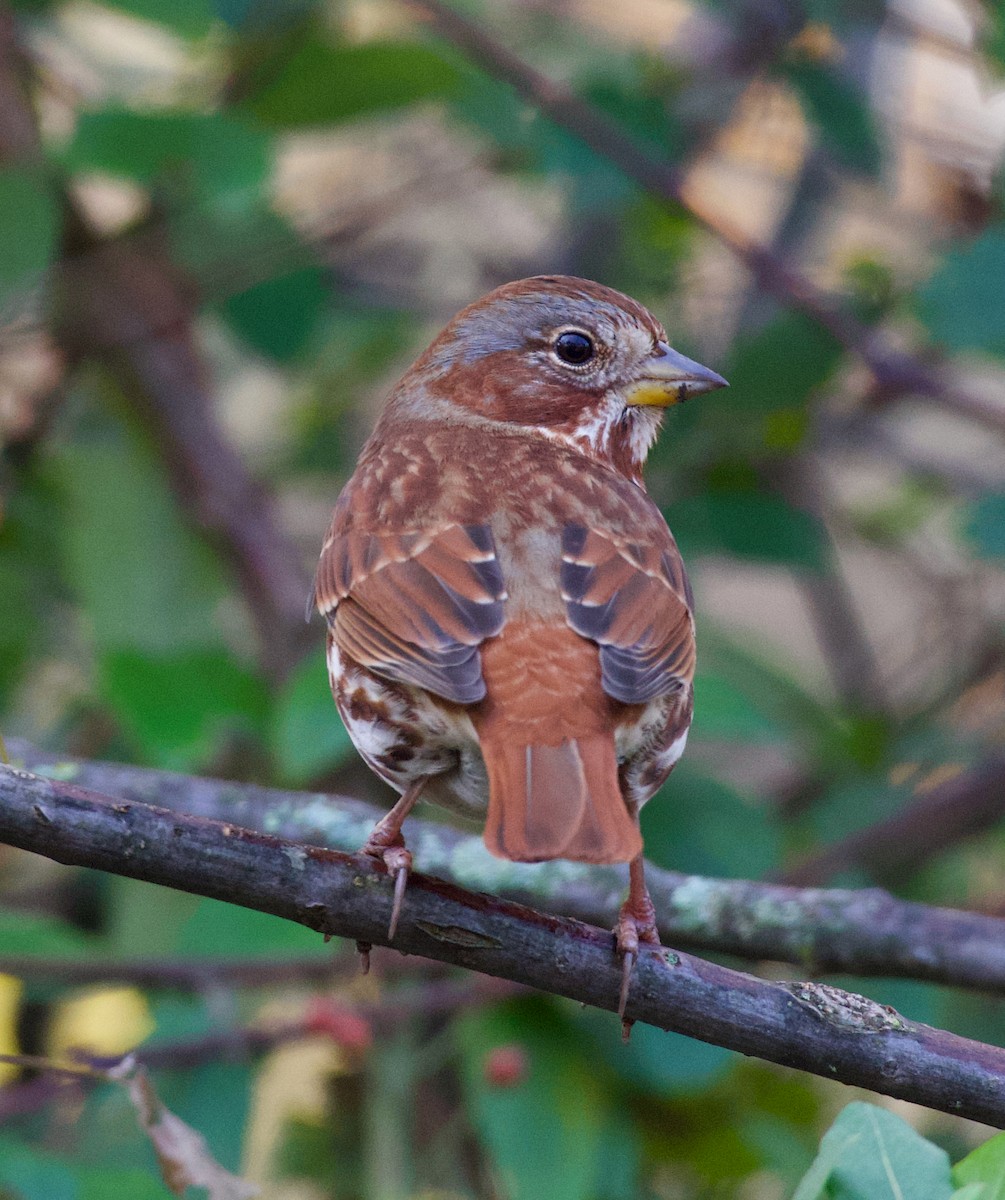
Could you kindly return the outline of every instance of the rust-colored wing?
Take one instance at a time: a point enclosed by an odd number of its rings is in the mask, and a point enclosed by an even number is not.
[[[341,653],[387,678],[419,686],[455,703],[473,704],[486,695],[478,646],[503,628],[506,594],[491,532],[487,526],[453,524],[433,530],[392,534],[352,532],[330,536],[322,552],[316,577],[315,600]]]
[[[628,704],[641,703],[678,690],[691,683],[696,665],[691,593],[679,554],[668,532],[660,545],[642,545],[572,523],[563,530],[562,592],[570,628],[600,645],[602,685],[608,696]]]

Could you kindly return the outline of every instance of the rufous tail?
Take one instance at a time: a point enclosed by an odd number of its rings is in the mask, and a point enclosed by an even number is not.
[[[564,741],[557,745],[528,745],[498,736],[481,740],[489,778],[490,794],[484,841],[494,855],[516,861],[536,862],[559,858],[599,864],[629,861],[642,851],[642,837],[620,791],[613,738],[608,734],[597,734]]]

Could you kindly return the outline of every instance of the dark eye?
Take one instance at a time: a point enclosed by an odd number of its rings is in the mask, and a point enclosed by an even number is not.
[[[563,362],[573,365],[581,365],[587,362],[594,356],[595,350],[593,339],[585,333],[574,331],[567,331],[560,334],[554,344],[555,353]]]

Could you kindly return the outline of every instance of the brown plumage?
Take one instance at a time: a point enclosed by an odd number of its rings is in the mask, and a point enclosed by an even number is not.
[[[679,553],[661,514],[645,492],[640,472],[666,406],[726,381],[671,350],[662,327],[637,302],[597,284],[568,277],[539,277],[506,285],[458,314],[397,385],[338,502],[317,570],[316,603],[329,625],[329,672],[339,711],[357,748],[373,770],[403,794],[365,846],[397,876],[392,935],[411,861],[401,835],[401,822],[419,795],[485,820],[485,841],[492,853],[522,862],[561,858],[593,863],[632,862],[632,888],[615,934],[626,965],[623,1004],[639,938],[655,940],[655,923],[642,878],[638,809],[663,783],[683,749],[691,717],[695,652],[691,594]]]

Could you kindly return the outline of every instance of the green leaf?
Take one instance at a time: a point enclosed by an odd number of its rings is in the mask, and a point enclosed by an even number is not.
[[[779,865],[781,852],[780,836],[764,807],[746,800],[731,788],[684,762],[676,767],[666,785],[642,810],[642,824],[647,856],[662,867],[717,877],[761,878]]]
[[[285,129],[339,123],[371,113],[393,109],[424,100],[449,97],[459,88],[460,76],[455,66],[439,50],[417,43],[393,42],[370,42],[358,45],[330,45],[313,36],[284,58],[266,86],[247,103],[250,110],[265,124]]]
[[[281,362],[289,362],[304,348],[316,327],[328,295],[324,274],[318,267],[307,267],[268,279],[226,300],[221,307],[225,316],[238,333],[256,350]]]
[[[200,957],[240,956],[248,958],[258,956],[274,961],[284,953],[300,955],[314,951],[321,957],[331,955],[331,949],[315,931],[289,921],[220,901],[200,899],[193,913],[182,923],[176,951],[184,956]],[[293,875],[302,864],[294,855],[290,862],[290,869]]]
[[[789,63],[782,72],[799,95],[808,119],[817,127],[824,143],[843,165],[853,170],[872,175],[877,173],[883,159],[874,122],[863,94],[833,69],[814,62]]]
[[[23,912],[8,912],[0,909],[0,942],[6,954],[68,957],[85,957],[94,955],[97,947],[96,939],[89,937],[70,925],[56,919]]]
[[[110,701],[124,728],[136,739],[146,759],[166,769],[191,769],[210,761],[224,735],[237,731],[259,739],[263,731],[267,706],[266,693],[261,680],[236,662],[225,650],[193,650],[170,658],[153,656],[123,649],[105,654],[101,662],[102,693]]]
[[[669,1032],[641,1023],[634,1025],[629,1041],[625,1045],[618,1023],[610,1021],[610,1015],[596,1010],[578,1012],[576,1023],[608,1067],[627,1083],[644,1092],[667,1098],[682,1097],[702,1093],[722,1079],[736,1058],[734,1052],[680,1034]]]
[[[951,351],[976,350],[1000,355],[1005,354],[1005,322],[1002,318],[1002,280],[1005,276],[1005,227],[998,225],[970,241],[959,244],[948,253],[940,266],[918,293],[919,314],[934,338]]]
[[[214,8],[211,0],[170,0],[169,4],[161,0],[104,0],[108,5],[141,19],[165,25],[174,32],[186,38],[199,38],[208,33],[214,21]]]
[[[953,1168],[953,1181],[958,1186],[983,1184],[984,1188],[980,1195],[980,1200],[1005,1200],[1005,1132],[995,1136],[975,1149]]]
[[[984,496],[969,507],[965,530],[980,556],[989,559],[1005,559],[1005,493],[993,493]]]
[[[827,565],[826,537],[819,523],[807,513],[790,505],[780,497],[757,491],[712,491],[676,501],[666,514],[686,560],[704,554],[718,554],[821,572]]]
[[[9,1136],[4,1136],[0,1142],[0,1194],[6,1199],[9,1192],[13,1200],[77,1200],[80,1195],[74,1175],[68,1167],[52,1156],[29,1147]]]
[[[698,738],[768,742],[777,740],[784,736],[784,731],[751,702],[749,695],[737,687],[732,680],[716,672],[698,671],[694,682],[696,705],[693,733]]]
[[[459,1021],[458,1032],[463,1054],[463,1076],[470,1117],[498,1172],[509,1200],[579,1200],[595,1194],[595,1184],[601,1171],[602,1134],[616,1113],[593,1065],[582,1056],[576,1039],[543,1003],[529,1002],[471,1014]],[[486,1058],[495,1047],[516,1045],[526,1057],[526,1076],[508,1086],[494,1085],[486,1075]]]
[[[800,313],[784,313],[757,333],[742,338],[733,351],[726,372],[731,389],[721,397],[728,407],[735,405],[738,415],[741,410],[747,420],[752,413],[756,418],[780,411],[804,406],[815,390],[828,380],[841,360],[843,349],[836,339],[817,323]]]
[[[267,134],[225,114],[144,113],[120,108],[82,114],[63,161],[69,170],[92,170],[129,178],[147,186],[162,177],[179,177],[199,196],[229,209],[240,209],[258,202],[271,163],[271,140]]]
[[[0,213],[4,214],[0,226],[0,318],[8,319],[15,315],[28,296],[47,282],[47,274],[55,256],[60,223],[58,206],[51,189],[38,173],[28,168],[8,168],[0,170]]]
[[[136,1168],[99,1167],[79,1169],[78,1176],[80,1186],[79,1200],[171,1200],[172,1194],[158,1176],[152,1172]]]
[[[182,522],[160,466],[146,446],[122,424],[106,424],[97,436],[58,449],[53,471],[63,494],[67,518],[60,529],[66,574],[81,604],[97,646],[102,650],[129,649],[155,656],[173,656],[197,648],[220,647],[223,638],[216,627],[216,608],[224,593],[220,565]]]
[[[944,1151],[926,1140],[895,1114],[867,1103],[853,1102],[844,1109],[822,1140],[819,1155],[797,1191],[795,1200],[815,1200],[824,1195],[830,1200],[923,1200],[949,1200],[953,1191],[948,1157]]]
[[[344,762],[353,752],[352,744],[334,705],[323,656],[320,651],[307,656],[286,682],[277,700],[273,721],[271,744],[280,775],[293,785],[303,784]]]

